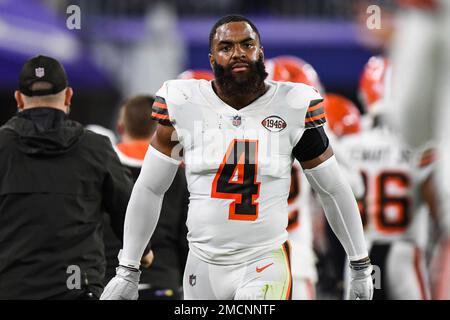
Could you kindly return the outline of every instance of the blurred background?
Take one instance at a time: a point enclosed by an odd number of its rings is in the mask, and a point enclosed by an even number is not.
[[[326,90],[343,94],[351,99],[360,107],[356,94],[359,78],[364,65],[370,56],[381,53],[390,34],[391,25],[390,21],[391,13],[395,9],[394,0],[370,1],[370,5],[377,4],[382,10],[382,28],[371,30],[366,26],[370,15],[367,11],[369,3],[359,0],[271,0],[264,1],[248,0],[170,0],[166,1],[148,0],[19,0],[0,0],[0,124],[5,123],[16,111],[13,93],[17,86],[17,79],[21,67],[26,60],[38,54],[50,55],[60,60],[66,68],[70,83],[75,92],[72,108],[72,118],[84,124],[98,124],[114,130],[118,107],[123,100],[135,94],[155,93],[164,81],[174,78],[185,69],[209,69],[208,52],[208,36],[213,23],[223,15],[234,13],[246,15],[253,20],[260,31],[267,59],[280,55],[295,55],[310,63],[317,71]],[[70,29],[74,22],[79,28]]]
[[[391,76],[385,61],[376,59],[368,63],[369,58],[376,55],[387,56],[394,33],[394,20],[400,3],[430,5],[435,0],[188,0],[0,0],[0,126],[16,113],[14,93],[18,85],[18,76],[22,66],[28,59],[39,54],[55,57],[64,65],[74,94],[71,107],[71,118],[85,125],[96,124],[114,131],[117,136],[116,123],[119,109],[125,100],[139,94],[154,94],[166,80],[174,79],[182,72],[189,69],[210,69],[208,55],[208,39],[211,28],[220,17],[230,14],[241,14],[250,18],[259,29],[266,60],[285,55],[298,57],[310,64],[317,73],[326,92],[339,94],[351,100],[362,114],[366,113],[368,105],[381,100],[386,82],[386,95],[390,100],[389,91]],[[315,244],[319,255],[319,298],[334,299],[342,296],[342,279],[345,255],[337,240],[329,240],[331,249],[323,249],[325,241],[319,238]],[[447,215],[447,241],[441,267],[433,270],[434,278],[450,279],[450,210],[441,210]],[[443,297],[450,299],[449,281],[434,280]],[[419,284],[423,284],[418,265],[419,258],[413,258]],[[364,86],[371,90],[362,102],[358,92]],[[315,235],[325,233],[319,230],[325,225],[321,222],[313,226]],[[435,161],[424,152],[424,167]],[[327,112],[328,123],[333,131],[331,113]],[[431,260],[432,250],[427,248],[426,255],[427,261]],[[360,80],[367,65],[366,83]],[[377,139],[389,142],[389,147],[397,147],[390,139]],[[395,42],[401,47],[404,43],[404,37]],[[407,174],[415,174],[420,169],[415,168]],[[352,170],[360,172],[352,162]],[[415,32],[410,40],[417,41]],[[352,119],[359,121],[359,113]],[[423,93],[422,88],[412,93]],[[326,234],[334,237],[330,229]],[[390,112],[399,109],[397,104]],[[361,198],[368,198],[367,192]],[[423,15],[429,17],[425,9]],[[423,119],[417,117],[421,125]]]

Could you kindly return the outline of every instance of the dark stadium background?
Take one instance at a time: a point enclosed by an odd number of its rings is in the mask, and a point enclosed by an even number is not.
[[[366,30],[364,21],[369,15],[365,10],[368,4],[359,0],[275,0],[271,1],[209,0],[172,0],[168,1],[120,0],[92,0],[86,1],[50,0],[2,0],[0,7],[0,125],[15,113],[16,108],[13,93],[17,86],[17,76],[23,63],[32,56],[39,54],[49,55],[59,59],[64,65],[75,94],[72,105],[72,118],[84,124],[98,124],[113,129],[118,106],[125,98],[138,93],[154,93],[162,82],[175,77],[184,69],[195,68],[209,68],[208,56],[208,34],[213,23],[221,16],[232,13],[244,14],[254,20],[260,31],[267,59],[279,55],[295,55],[309,62],[317,71],[327,91],[342,93],[359,105],[356,91],[361,70],[368,57],[383,50],[378,38]],[[80,29],[69,30],[66,23],[72,12],[67,13],[69,5],[77,5],[80,9]],[[379,4],[389,9],[393,1],[371,1],[370,4]]]

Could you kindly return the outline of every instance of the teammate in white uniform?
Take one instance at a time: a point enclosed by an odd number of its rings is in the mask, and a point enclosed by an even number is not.
[[[257,29],[248,19],[240,16],[228,16],[219,20],[212,29],[210,37],[210,61],[216,74],[213,82],[201,80],[175,80],[166,82],[158,92],[152,115],[160,122],[129,202],[125,224],[124,247],[120,254],[116,277],[112,279],[105,289],[101,299],[136,299],[139,276],[139,261],[145,246],[157,223],[161,200],[180,162],[176,159],[182,149],[190,195],[190,203],[187,223],[190,249],[184,277],[184,294],[186,299],[289,299],[292,285],[286,229],[288,220],[287,200],[289,191],[291,166],[294,157],[299,160],[309,181],[320,197],[330,223],[348,254],[352,271],[352,299],[371,299],[372,293],[371,266],[366,247],[360,217],[350,187],[340,172],[322,127],[325,121],[320,94],[308,85],[264,81],[265,76],[262,47]]]
[[[404,6],[397,16],[397,26],[391,54],[393,68],[396,75],[393,79],[394,88],[393,93],[396,107],[390,111],[392,125],[398,129],[402,138],[413,147],[419,147],[432,140],[437,146],[436,181],[440,199],[441,208],[439,218],[442,235],[442,245],[437,258],[442,261],[439,274],[443,277],[437,283],[435,298],[440,299],[450,299],[450,250],[450,227],[447,222],[450,218],[450,138],[450,110],[449,106],[450,96],[450,28],[450,0],[399,0]]]
[[[431,175],[434,169],[432,152],[422,153],[414,152],[403,144],[397,135],[387,128],[380,112],[384,108],[374,105],[367,105],[368,114],[372,120],[372,128],[364,131],[357,136],[349,136],[341,140],[341,145],[345,148],[353,163],[361,169],[366,188],[365,195],[359,204],[372,261],[380,268],[381,284],[381,290],[375,290],[374,299],[430,299],[429,283],[425,265],[424,253],[428,238],[429,215],[424,206],[428,203],[430,209],[435,210],[434,200],[430,198],[426,190],[430,187]],[[372,83],[381,88],[376,99],[372,99],[372,104],[387,104],[390,100],[385,96],[386,90],[386,77],[378,77],[383,84]],[[361,89],[368,98],[367,86]],[[363,77],[367,77],[369,73],[367,67]],[[375,70],[376,74],[380,74],[380,70]],[[373,64],[373,57],[368,63]]]
[[[450,113],[448,109],[450,77],[450,39],[448,35],[450,31],[450,0],[397,0],[404,5],[397,15],[396,30],[391,54],[391,58],[395,75],[393,79],[393,94],[396,106],[391,112],[392,124],[399,129],[400,135],[411,147],[418,147],[436,138],[447,138],[449,134],[447,123],[450,119]],[[450,180],[450,173],[445,179]],[[449,139],[445,139],[447,144]]]
[[[375,290],[375,298],[380,297],[392,299],[429,299],[429,288],[425,269],[424,250],[427,242],[428,224],[428,212],[422,208],[424,204],[421,191],[422,186],[430,176],[432,165],[419,166],[417,158],[411,151],[403,147],[398,138],[387,127],[376,127],[353,137],[347,137],[342,140],[342,145],[348,152],[353,162],[361,168],[366,185],[366,196],[360,203],[360,210],[362,215],[366,238],[371,249],[370,256],[374,264],[380,266],[382,279],[381,290]]]

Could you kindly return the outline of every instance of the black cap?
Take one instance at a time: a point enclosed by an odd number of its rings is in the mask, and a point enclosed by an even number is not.
[[[19,78],[19,91],[28,96],[38,96],[55,94],[68,87],[68,82],[66,73],[62,65],[57,60],[50,57],[39,55],[27,61],[22,68]],[[44,90],[32,90],[30,89],[33,83],[38,81],[44,81],[52,84],[52,88]]]

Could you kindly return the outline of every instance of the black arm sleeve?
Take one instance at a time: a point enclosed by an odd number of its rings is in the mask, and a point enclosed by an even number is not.
[[[313,128],[305,130],[300,140],[297,144],[293,149],[293,155],[297,160],[301,162],[310,160],[315,158],[319,156],[328,148],[329,144],[329,140],[322,125],[319,127]]]

